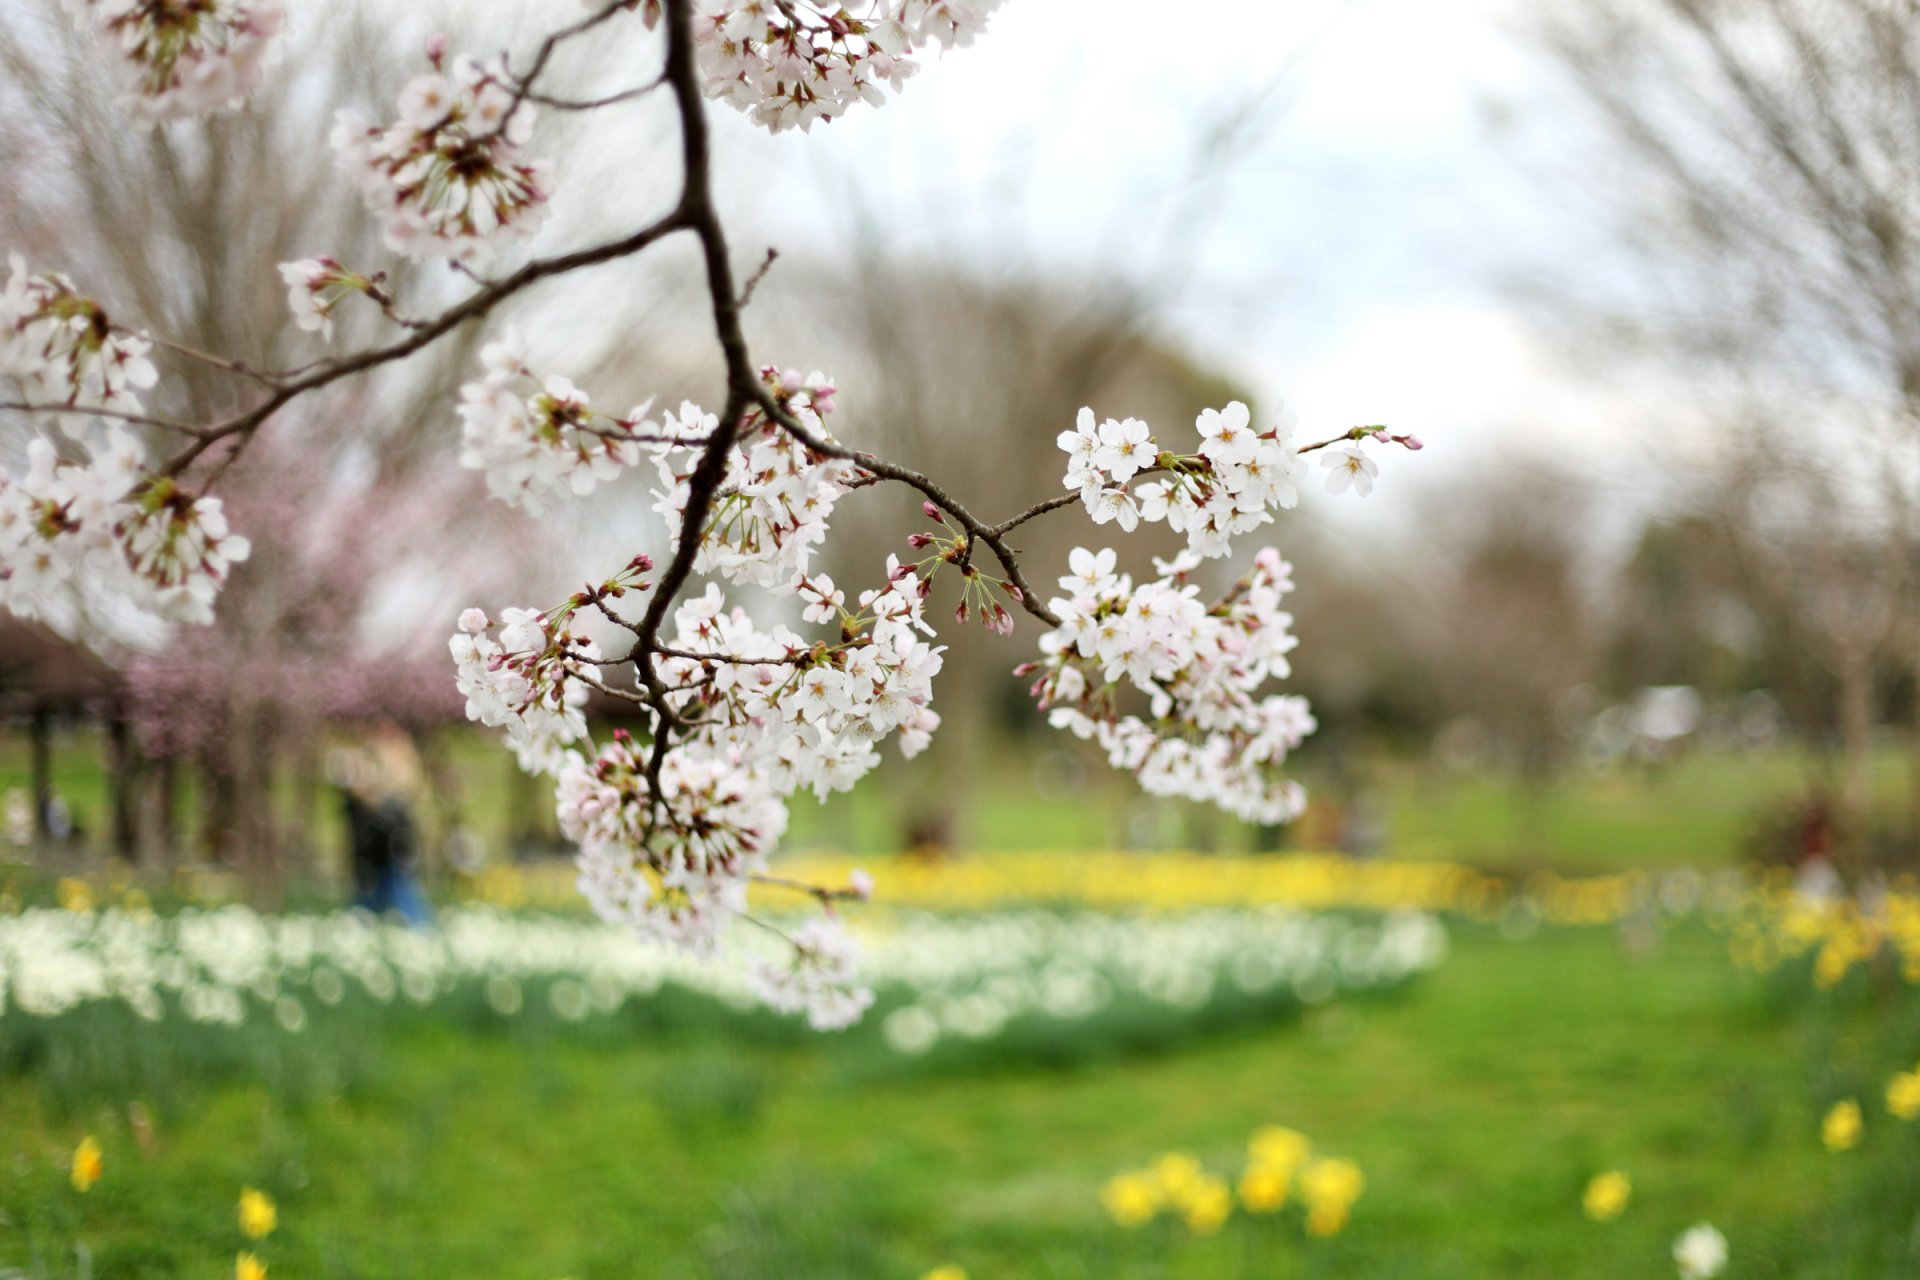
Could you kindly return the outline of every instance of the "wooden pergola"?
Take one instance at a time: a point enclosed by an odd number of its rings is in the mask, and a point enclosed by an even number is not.
[[[104,722],[108,736],[108,766],[113,849],[128,858],[135,853],[135,819],[130,777],[134,757],[125,711],[124,685],[118,672],[94,652],[36,623],[0,615],[0,716],[27,722],[30,742],[30,777],[36,841],[50,841],[49,811],[52,798],[52,737],[56,717]]]

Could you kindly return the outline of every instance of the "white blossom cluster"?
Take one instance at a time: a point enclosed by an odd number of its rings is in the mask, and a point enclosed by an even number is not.
[[[711,951],[729,919],[745,912],[747,887],[787,827],[786,797],[806,788],[821,796],[850,788],[878,762],[877,745],[896,733],[903,754],[917,754],[939,723],[929,704],[942,653],[919,638],[918,594],[890,586],[862,594],[858,611],[843,613],[841,645],[811,645],[784,626],[761,631],[740,609],[727,609],[717,584],[677,609],[671,650],[714,657],[659,656],[655,673],[669,693],[669,709],[683,727],[659,758],[657,792],[650,775],[652,749],[619,732],[591,758],[574,751],[560,776],[558,815],[563,830],[580,845],[581,890],[602,917],[695,951]],[[867,998],[852,982],[850,953],[816,930],[793,936],[792,955],[762,976],[780,1008],[802,1001],[816,1026],[856,1018]],[[833,590],[825,581],[807,586],[816,598]]]
[[[1194,423],[1201,440],[1196,453],[1183,455],[1163,450],[1147,423],[1131,418],[1098,422],[1090,407],[1080,410],[1075,429],[1060,433],[1056,443],[1069,456],[1064,487],[1079,491],[1085,509],[1096,524],[1113,522],[1129,533],[1142,522],[1163,522],[1187,536],[1190,551],[1207,559],[1230,554],[1232,537],[1271,522],[1271,508],[1294,508],[1306,469],[1304,454],[1285,425],[1254,432],[1248,406],[1235,400],[1220,410],[1204,409]],[[1359,428],[1349,433],[1348,442],[1323,454],[1329,491],[1368,494],[1378,466],[1359,449],[1360,441],[1380,434],[1376,428]],[[1421,444],[1411,436],[1387,436],[1391,441],[1416,450]]]
[[[192,495],[167,477],[147,478],[143,451],[130,434],[116,427],[90,433],[89,461],[62,460],[49,441],[38,437],[28,444],[26,469],[17,476],[0,469],[0,606],[18,615],[67,622],[82,590],[99,591],[163,619],[187,623],[210,623],[213,603],[233,564],[246,560],[252,550],[247,538],[230,532],[219,499]]]
[[[332,312],[344,298],[356,293],[372,294],[378,285],[376,280],[348,270],[331,257],[323,256],[280,264],[279,269],[283,283],[288,287],[288,304],[298,327],[304,331],[319,333],[324,340],[331,340],[333,333]]]
[[[813,451],[767,416],[754,411],[739,425],[717,500],[711,505],[694,569],[717,574],[731,582],[790,594],[808,571],[813,551],[825,539],[833,506],[861,472],[855,463]],[[717,417],[685,403],[678,414],[663,417],[661,441],[649,447],[661,480],[654,508],[666,521],[670,536],[678,538],[690,498],[692,477],[708,438],[720,425]],[[833,411],[836,389],[824,374],[764,369],[761,374],[783,408],[817,438],[832,442],[823,420]]]
[[[859,984],[857,969],[861,950],[855,938],[834,918],[808,920],[791,934],[791,953],[778,960],[759,959],[751,971],[750,980],[757,997],[767,1006],[783,1013],[804,1013],[813,1029],[823,1031],[841,1029],[856,1023],[874,1002],[874,991]]]
[[[582,891],[603,919],[696,952],[711,953],[728,921],[745,912],[748,877],[764,871],[766,855],[786,829],[786,808],[748,760],[686,743],[663,755],[656,794],[647,776],[649,750],[620,731],[591,760],[575,752],[560,775],[557,808],[563,832],[579,846]]]
[[[506,244],[531,237],[545,217],[553,177],[550,163],[523,155],[533,124],[533,108],[516,95],[503,62],[482,63],[465,55],[448,61],[437,41],[428,54],[434,68],[411,81],[398,99],[398,119],[386,127],[373,126],[352,111],[340,112],[331,139],[338,161],[372,212],[383,219],[386,244],[396,252],[419,262],[443,257],[478,267],[489,265]]]
[[[1290,673],[1287,655],[1298,644],[1280,602],[1292,587],[1290,567],[1269,547],[1258,554],[1254,568],[1217,603],[1206,606],[1188,576],[1200,561],[1190,553],[1158,566],[1162,577],[1139,585],[1115,570],[1115,552],[1076,549],[1069,558],[1073,573],[1059,580],[1070,594],[1050,602],[1062,625],[1040,639],[1044,660],[1021,668],[1022,674],[1039,674],[1031,690],[1052,724],[1100,744],[1114,766],[1133,773],[1147,792],[1215,803],[1251,823],[1288,822],[1305,810],[1305,791],[1279,773],[1289,752],[1316,728],[1304,698],[1282,695],[1257,696],[1262,684]],[[1145,703],[1146,715],[1124,710],[1123,697],[1129,690]]]
[[[584,495],[642,461],[641,439],[658,440],[660,428],[644,420],[651,402],[637,407],[623,420],[593,410],[588,395],[562,376],[541,378],[526,366],[526,340],[516,331],[510,331],[504,340],[487,345],[481,354],[484,377],[461,387],[462,466],[483,472],[493,496],[538,516],[545,510],[550,494]],[[682,417],[711,431],[696,411]],[[705,441],[687,438],[696,447]]]
[[[10,275],[0,298],[0,376],[15,379],[23,398],[31,403],[132,412],[140,410],[139,392],[155,385],[158,373],[148,356],[152,343],[142,334],[132,334],[114,325],[97,302],[79,293],[72,280],[56,272],[30,273],[22,256],[9,255]]]
[[[811,621],[837,622],[837,643],[811,643],[783,625],[762,630],[739,608],[728,608],[718,584],[677,607],[673,634],[650,660],[660,702],[635,690],[623,696],[640,701],[666,742],[637,742],[622,729],[598,748],[590,742],[583,710],[590,688],[606,688],[587,669],[603,666],[598,648],[572,632],[573,619],[588,606],[617,617],[607,602],[650,585],[637,577],[651,565],[641,556],[621,576],[581,593],[550,614],[511,609],[496,626],[480,610],[468,610],[451,645],[471,718],[504,728],[524,767],[558,777],[557,814],[562,831],[579,846],[580,890],[604,919],[696,952],[712,952],[728,922],[746,911],[747,888],[787,828],[786,797],[805,789],[819,797],[850,788],[878,763],[878,746],[891,735],[909,758],[926,747],[940,720],[929,704],[943,651],[929,644],[918,577],[890,557],[886,586],[863,592],[852,608],[826,577],[793,583]],[[802,1002],[816,1025],[838,1025],[857,1016],[868,998],[851,980],[850,953],[823,931],[793,935],[791,954],[763,975],[770,998],[783,1007]]]
[[[70,10],[91,27],[111,58],[114,72],[123,90],[119,105],[135,116],[152,122],[200,115],[237,105],[259,82],[285,18],[281,0],[68,0]]]
[[[497,623],[476,607],[463,611],[449,646],[457,667],[457,688],[467,699],[467,718],[506,731],[506,742],[525,772],[557,777],[571,760],[567,749],[588,735],[584,709],[591,687],[579,678],[582,666],[597,662],[601,655],[592,640],[574,635],[568,626],[572,605],[549,614],[532,609],[504,608]],[[642,555],[605,586],[608,591],[622,591],[652,564]]]
[[[829,5],[807,0],[701,0],[694,33],[709,96],[727,102],[773,132],[834,119],[859,101],[879,105],[884,99],[883,86],[897,91],[918,68],[914,52],[929,45],[964,46],[980,31],[1000,0],[881,0]]]

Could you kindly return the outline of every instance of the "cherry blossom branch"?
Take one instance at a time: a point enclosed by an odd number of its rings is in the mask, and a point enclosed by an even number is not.
[[[875,475],[907,484],[956,521],[969,536],[992,548],[1008,579],[1019,593],[1018,602],[1034,617],[1056,628],[1061,620],[1039,600],[1022,575],[1015,553],[1009,548],[997,527],[985,524],[929,477],[912,469],[822,438],[790,415],[764,386],[755,381],[749,389],[751,398],[760,410],[797,440],[819,453],[853,462]]]
[[[763,261],[746,283],[737,302],[737,308],[743,310],[748,306],[757,287],[769,272],[779,256],[778,248],[768,247]]]
[[[561,111],[590,111],[639,99],[662,87],[666,82],[664,75],[634,88],[592,100],[568,100],[528,91],[523,96],[524,101]]]
[[[30,414],[69,415],[104,418],[136,425],[147,425],[192,436],[200,435],[205,429],[198,426],[141,413],[98,406],[5,401],[0,403],[0,410]]]
[[[428,322],[409,336],[386,346],[318,363],[302,376],[282,382],[276,391],[258,406],[220,424],[196,429],[199,439],[168,462],[161,474],[178,477],[208,448],[222,439],[255,431],[291,400],[337,381],[409,357],[469,321],[483,317],[505,301],[539,281],[636,254],[687,225],[679,209],[621,239],[532,262],[486,287]]]
[[[512,101],[492,131],[481,141],[487,141],[505,134],[521,105],[530,100],[535,100],[532,87],[542,74],[560,45],[596,28],[621,12],[633,8],[629,0],[614,0],[609,4],[570,26],[549,34],[537,50],[527,74],[513,76]]]
[[[276,375],[255,370],[243,362],[226,359],[181,343],[143,333],[144,338],[156,346],[212,367],[258,383],[269,388],[277,387],[279,380]]]

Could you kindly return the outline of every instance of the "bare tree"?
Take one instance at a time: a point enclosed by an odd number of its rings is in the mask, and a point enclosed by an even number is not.
[[[1529,14],[1530,34],[1551,56],[1610,146],[1606,164],[1586,166],[1620,221],[1623,268],[1601,288],[1612,297],[1573,302],[1612,352],[1638,351],[1693,385],[1681,412],[1719,421],[1724,441],[1706,485],[1724,514],[1744,495],[1743,546],[1795,547],[1785,561],[1768,553],[1772,586],[1797,592],[1804,637],[1841,679],[1849,796],[1856,823],[1866,802],[1866,756],[1881,657],[1905,637],[1905,662],[1920,672],[1914,577],[1908,556],[1917,524],[1915,455],[1920,446],[1920,158],[1920,9],[1909,0],[1579,0]],[[1914,821],[1920,825],[1920,716],[1915,716]]]

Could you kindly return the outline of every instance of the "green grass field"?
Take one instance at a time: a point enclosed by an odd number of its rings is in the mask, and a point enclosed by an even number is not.
[[[1320,1006],[1302,1021],[1224,1035],[1175,1053],[1062,1071],[1003,1066],[955,1078],[878,1080],[837,1071],[833,1055],[810,1043],[756,1044],[710,1035],[590,1043],[465,1034],[432,1019],[354,1049],[366,1058],[351,1087],[290,1105],[262,1083],[189,1084],[137,1136],[124,1098],[60,1099],[32,1075],[0,1082],[0,1260],[40,1277],[74,1275],[72,1239],[88,1244],[94,1276],[227,1275],[238,1245],[233,1202],[244,1183],[278,1197],[283,1228],[260,1248],[277,1277],[733,1277],[780,1280],[912,1277],[951,1261],[974,1277],[1596,1277],[1672,1275],[1666,1251],[1680,1229],[1708,1218],[1731,1237],[1736,1276],[1886,1277],[1915,1275],[1916,1143],[1877,1104],[1884,1066],[1920,1053],[1909,1006],[1860,988],[1815,1001],[1800,975],[1766,982],[1731,969],[1720,937],[1689,923],[1638,959],[1623,954],[1611,930],[1549,930],[1519,943],[1465,931],[1446,965],[1400,998]],[[1127,1232],[1104,1221],[1095,1196],[1104,1177],[1168,1150],[1192,1151],[1219,1173],[1237,1173],[1246,1132],[1264,1121],[1292,1124],[1364,1167],[1370,1186],[1340,1238],[1307,1243],[1297,1221],[1237,1220],[1209,1239],[1164,1222]],[[1632,1174],[1634,1201],[1620,1220],[1596,1226],[1579,1211],[1585,1179],[1610,1166]],[[1849,1092],[1867,1104],[1867,1135],[1859,1150],[1828,1156],[1817,1138],[1821,1110]],[[66,1187],[67,1157],[86,1131],[106,1147],[106,1176],[83,1198]]]

